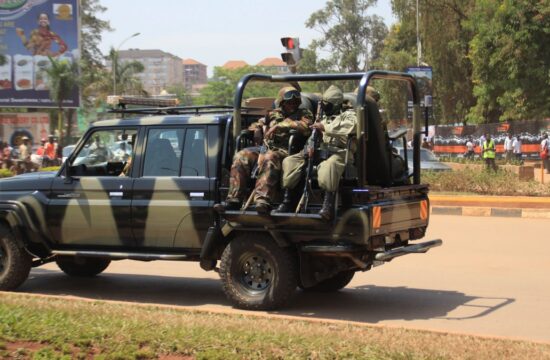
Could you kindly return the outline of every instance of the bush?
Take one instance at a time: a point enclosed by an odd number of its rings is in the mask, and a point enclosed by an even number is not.
[[[43,172],[52,171],[58,171],[60,168],[60,166],[53,166],[49,167],[44,167],[39,170],[40,171],[45,171]]]
[[[2,178],[11,177],[15,175],[9,170],[7,169],[0,169],[0,178]]]
[[[445,172],[434,172],[426,171],[422,173],[422,182],[430,184],[430,189],[434,191],[451,192],[463,192],[489,195],[512,196],[550,196],[550,186],[533,181],[520,181],[517,175],[505,170],[498,170],[497,172],[482,170],[482,171],[466,168],[467,169]]]

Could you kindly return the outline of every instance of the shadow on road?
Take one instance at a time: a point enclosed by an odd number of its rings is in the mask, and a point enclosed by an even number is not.
[[[514,302],[513,298],[495,298],[474,296],[455,291],[443,291],[402,287],[370,286],[349,287],[337,293],[325,294],[309,293],[298,290],[289,308],[276,313],[310,318],[333,319],[370,323],[375,323],[386,320],[416,320],[441,319],[458,321],[482,317]],[[20,289],[21,292],[55,295],[63,295],[97,299],[182,306],[198,306],[209,305],[226,307],[231,306],[221,288],[221,282],[215,279],[106,273],[94,278],[72,278],[58,271],[43,269],[34,269],[29,278]]]

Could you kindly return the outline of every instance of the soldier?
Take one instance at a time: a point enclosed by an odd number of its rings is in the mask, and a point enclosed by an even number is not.
[[[281,176],[281,163],[288,154],[288,147],[291,129],[294,129],[305,137],[309,136],[309,127],[312,123],[313,117],[311,111],[299,108],[301,101],[301,95],[299,91],[291,86],[280,89],[277,100],[278,107],[269,113],[265,121],[268,129],[264,134],[262,150],[260,152],[255,148],[242,149],[234,157],[230,175],[230,185],[225,207],[219,203],[215,207],[217,211],[234,210],[240,208],[246,194],[246,185],[257,162],[258,168],[258,174],[253,194],[257,211],[261,214],[268,214],[271,210],[271,204],[278,190]]]
[[[348,135],[355,132],[357,121],[355,111],[351,109],[343,110],[343,92],[333,84],[322,96],[322,106],[324,110],[324,115],[321,122],[313,123],[312,128],[322,132],[323,136],[321,147],[321,152],[327,154],[328,158],[320,163],[318,167],[318,184],[325,192],[322,210],[318,213],[326,220],[332,219],[334,212],[334,195],[338,188],[340,178],[344,172]],[[283,162],[283,186],[285,190],[284,199],[276,212],[292,212],[293,201],[292,190],[297,186],[301,179],[306,156],[305,151],[286,158]]]

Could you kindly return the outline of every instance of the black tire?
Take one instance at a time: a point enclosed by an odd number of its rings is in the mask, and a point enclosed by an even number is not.
[[[0,291],[13,290],[17,288],[28,278],[32,264],[32,257],[22,248],[16,243],[15,235],[13,233],[10,229],[4,226],[0,225]]]
[[[79,277],[92,277],[97,275],[104,271],[110,264],[111,260],[107,259],[98,258],[90,257],[59,257],[56,261],[56,263],[61,270],[66,274],[70,276]]]
[[[355,275],[355,271],[348,270],[336,274],[333,278],[326,279],[317,284],[307,288],[300,286],[301,289],[308,292],[322,292],[326,293],[339,291],[348,285],[351,281]]]
[[[230,242],[224,251],[221,258],[220,271],[224,292],[235,307],[248,310],[271,310],[285,306],[297,288],[297,258],[295,253],[288,248],[279,247],[269,236],[261,233],[246,233],[240,235]]]

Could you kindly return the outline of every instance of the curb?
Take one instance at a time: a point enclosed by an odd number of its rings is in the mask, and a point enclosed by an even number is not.
[[[467,216],[490,217],[526,218],[550,219],[550,209],[531,209],[513,208],[491,207],[481,207],[459,206],[440,206],[436,205],[431,207],[431,213],[434,215],[446,215]]]

